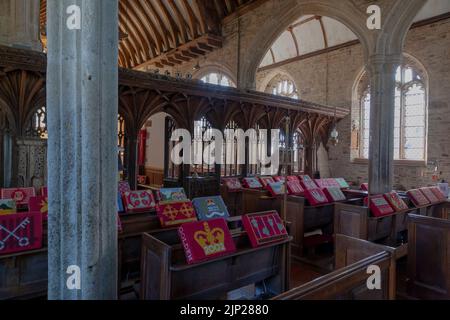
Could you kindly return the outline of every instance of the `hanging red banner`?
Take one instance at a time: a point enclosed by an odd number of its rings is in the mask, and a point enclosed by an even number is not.
[[[138,137],[138,165],[141,166],[145,165],[146,142],[147,134],[147,130],[143,129],[144,130],[140,130]]]

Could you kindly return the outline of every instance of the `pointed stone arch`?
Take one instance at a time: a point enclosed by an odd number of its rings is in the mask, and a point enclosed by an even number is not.
[[[299,1],[284,0],[282,4],[277,3],[278,8],[271,11],[267,7],[261,6],[262,10],[268,10],[271,12],[270,21],[262,20],[264,24],[257,28],[251,28],[259,31],[250,35],[244,35],[241,41],[249,44],[248,46],[253,49],[241,53],[241,61],[240,72],[238,76],[238,86],[244,88],[255,89],[255,82],[256,72],[267,51],[282,32],[284,32],[291,23],[303,15],[311,14],[325,16],[332,18],[342,23],[355,33],[362,45],[365,57],[369,56],[369,53],[373,47],[373,42],[366,26],[367,15],[351,2],[327,0],[307,1],[303,0]]]

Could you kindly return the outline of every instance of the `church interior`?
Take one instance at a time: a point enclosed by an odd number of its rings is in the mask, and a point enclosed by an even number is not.
[[[0,0],[0,300],[218,300],[222,301],[337,300],[450,300],[450,0]]]

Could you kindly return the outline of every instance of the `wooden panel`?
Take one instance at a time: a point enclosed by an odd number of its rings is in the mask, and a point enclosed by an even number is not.
[[[22,299],[34,297],[45,297],[47,293],[47,250],[44,249],[33,251],[17,254],[13,254],[0,257],[0,300],[9,299]]]
[[[409,237],[408,276],[410,280],[408,287],[408,293],[413,296],[425,299],[450,299],[450,220],[439,219],[414,215],[410,215],[409,220]]]
[[[227,207],[230,216],[240,216],[243,214],[242,209],[242,192],[228,192],[227,188],[225,185],[221,185],[220,188],[220,193]]]
[[[393,299],[393,291],[392,286],[395,282],[395,265],[392,264],[391,254],[383,250],[383,248],[362,240],[358,240],[343,236],[337,235],[336,240],[337,260],[336,264],[339,268],[331,273],[289,291],[276,297],[276,300],[362,300],[370,299],[375,300]],[[367,287],[367,278],[368,280],[367,268],[371,265],[376,265],[380,267],[382,283],[381,290],[369,290]]]
[[[368,209],[364,207],[357,206],[345,204],[335,204],[334,230],[335,234],[341,234],[361,239],[367,239],[367,229]]]
[[[286,220],[291,223],[290,229],[293,240],[291,244],[291,251],[293,256],[298,258],[304,256],[304,234],[321,228],[325,235],[333,235],[333,226],[334,204],[329,204],[318,206],[305,206],[306,201],[305,198],[297,196],[288,196],[286,204]],[[283,210],[284,203],[281,199],[281,210]]]
[[[209,176],[205,177],[200,177],[196,178],[190,177],[186,177],[184,180],[183,186],[187,196],[189,199],[193,199],[199,197],[211,196],[215,196],[220,195],[220,182],[216,176]]]
[[[304,212],[305,199],[301,197],[288,197],[289,201],[287,201],[286,206],[286,220],[290,222],[290,233],[294,239],[291,243],[291,251],[293,256],[297,256],[299,257],[303,255],[303,240],[305,231],[304,220],[302,217],[302,212]],[[285,202],[281,202],[282,208],[283,208]]]
[[[387,245],[394,246],[401,244],[399,240],[407,229],[408,214],[414,214],[418,213],[426,215],[428,213],[437,211],[443,212],[436,209],[436,205],[420,208],[411,208],[388,216],[380,217],[371,217],[369,209],[359,205],[345,204],[337,203],[335,207],[335,233],[342,234],[353,237],[373,241],[382,242]]]
[[[376,241],[391,236],[395,227],[393,223],[395,214],[390,216],[382,217],[373,218],[375,217],[369,217],[367,220],[367,233],[368,231],[367,239],[370,241]]]
[[[384,247],[365,240],[350,237],[340,234],[336,234],[335,259],[335,268],[340,269],[366,258],[384,251],[386,251]]]
[[[152,185],[158,186],[162,186],[164,183],[164,169],[157,168],[151,167],[145,167],[145,174],[147,177],[147,184]]]
[[[247,214],[252,213],[265,211],[274,210],[281,214],[281,207],[282,197],[272,197],[268,191],[262,190],[244,189],[242,193],[242,208],[243,214]]]

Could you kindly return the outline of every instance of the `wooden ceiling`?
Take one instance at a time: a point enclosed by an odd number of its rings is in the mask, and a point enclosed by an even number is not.
[[[119,0],[119,66],[127,68],[139,68],[152,65],[159,68],[178,65],[205,55],[222,45],[221,31],[222,25],[222,20],[248,4],[258,0]],[[41,9],[40,14],[43,42],[45,46],[46,0],[41,0]]]

